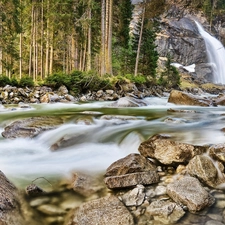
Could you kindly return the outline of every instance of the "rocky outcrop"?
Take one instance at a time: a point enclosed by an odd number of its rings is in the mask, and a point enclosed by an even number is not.
[[[175,141],[173,141],[169,135],[156,135],[141,143],[138,149],[142,156],[149,157],[155,159],[156,159],[161,163],[167,165],[180,164],[187,164],[194,156],[202,153],[206,151],[206,148],[202,146],[196,146],[189,144],[182,143]]]
[[[200,211],[201,210],[212,205],[213,204],[215,200],[202,186],[198,180],[198,179],[191,177],[185,176],[171,183],[167,186],[167,193],[176,203],[187,206],[188,210],[192,212]]]
[[[176,8],[173,13],[168,11],[167,18],[163,18],[161,22],[161,32],[157,34],[156,42],[157,50],[161,58],[162,57],[166,57],[169,55],[172,57],[173,61],[187,66],[196,63],[196,64],[201,63],[207,63],[207,58],[205,45],[204,41],[200,35],[196,26],[195,22],[187,17],[183,17],[183,16],[177,7],[177,13],[179,13],[179,19],[177,16],[173,18],[173,14],[177,14],[175,12]],[[169,13],[172,17],[168,18]],[[169,9],[173,10],[174,8]],[[201,51],[198,50],[201,49]]]
[[[107,196],[109,197],[105,197],[85,203],[81,205],[72,217],[71,221],[73,221],[68,225],[92,225],[96,224],[103,225],[107,224],[108,225],[133,225],[134,221],[132,216],[125,206],[123,204],[117,197],[113,196]]]
[[[144,185],[148,185],[153,183],[157,183],[159,181],[159,177],[156,171],[156,166],[155,168],[154,164],[144,157],[138,154],[131,154],[126,157],[119,160],[110,165],[106,171],[105,178],[104,180],[108,188],[112,189],[117,188],[133,187],[134,186],[140,184]]]
[[[188,93],[187,93],[180,91],[176,90],[172,90],[169,97],[168,102],[171,103],[179,105],[183,105],[200,106],[209,106],[213,105],[213,103],[211,99],[204,98]]]
[[[6,138],[12,138],[10,139],[21,137],[25,138],[28,137],[32,138],[36,136],[44,131],[56,128],[63,123],[63,120],[59,117],[30,117],[32,118],[28,118],[15,121],[10,124],[4,128],[4,131],[2,132],[2,136]]]

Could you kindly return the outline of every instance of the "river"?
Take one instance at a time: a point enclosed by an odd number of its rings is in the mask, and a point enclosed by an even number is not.
[[[56,129],[46,131],[34,138],[28,138],[6,139],[0,136],[0,169],[19,187],[24,188],[34,180],[39,177],[44,177],[49,180],[64,177],[70,177],[73,171],[81,171],[96,174],[103,174],[108,166],[113,162],[132,153],[138,152],[138,147],[142,141],[155,134],[164,133],[172,135],[174,139],[182,142],[200,145],[224,143],[225,139],[224,134],[222,130],[225,126],[225,107],[210,107],[178,106],[167,102],[167,97],[160,98],[152,97],[144,99],[148,102],[148,106],[132,108],[115,108],[109,107],[111,102],[97,102],[70,104],[57,103],[55,104],[34,104],[29,108],[19,108],[14,105],[2,106],[0,109],[0,131],[2,132],[7,124],[17,119],[38,116],[52,116],[64,118],[65,123]],[[70,143],[53,152],[50,147],[65,137],[71,139]],[[177,110],[190,110],[187,112],[170,112],[171,108]]]
[[[66,118],[66,122],[58,128],[53,130],[47,131],[32,139],[28,138],[6,139],[0,137],[0,148],[1,154],[0,161],[1,169],[7,176],[17,178],[30,176],[34,178],[40,175],[65,175],[74,170],[84,170],[94,172],[102,172],[114,161],[127,155],[133,152],[138,152],[138,147],[141,142],[152,135],[159,133],[168,133],[174,136],[175,140],[188,143],[200,145],[222,143],[224,142],[224,133],[220,130],[225,127],[224,121],[225,117],[224,113],[225,107],[199,107],[177,106],[167,102],[167,97],[161,98],[154,97],[145,99],[150,104],[146,107],[128,108],[116,108],[108,107],[110,102],[98,102],[78,104],[41,104],[33,105],[28,109],[18,108],[14,106],[8,106],[0,109],[0,128],[2,132],[5,126],[12,121],[21,118],[46,115]],[[63,137],[75,137],[74,142],[68,146],[56,151],[51,151],[50,147]],[[133,116],[129,119],[123,120],[115,118],[110,120],[102,118],[103,115],[108,115]],[[176,113],[167,111],[169,108],[194,110],[196,113]]]

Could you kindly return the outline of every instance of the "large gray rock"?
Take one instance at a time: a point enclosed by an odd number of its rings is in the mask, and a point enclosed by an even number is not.
[[[95,224],[102,225],[133,225],[134,223],[132,215],[130,213],[123,204],[117,197],[113,196],[108,196],[82,204],[75,213],[75,214],[72,218],[70,225],[97,225]]]
[[[148,215],[153,216],[154,220],[157,221],[161,222],[161,224],[173,224],[175,223],[182,218],[185,214],[185,212],[180,205],[179,205],[174,202],[169,201],[171,200],[155,200],[157,201],[153,201],[146,209],[145,215]]]
[[[181,105],[185,105],[200,106],[208,106],[213,105],[212,100],[208,99],[193,95],[194,94],[187,93],[180,91],[176,90],[172,90],[170,93],[170,95],[168,101],[170,103]]]
[[[191,159],[188,165],[187,166],[187,172],[191,175],[196,177],[205,184],[211,187],[212,187],[216,188],[218,185],[225,182],[224,176],[220,170],[216,168],[216,167],[210,157],[205,155],[198,155]]]
[[[21,137],[26,138],[24,137],[29,137],[31,138],[36,136],[42,132],[48,130],[56,128],[63,123],[63,120],[59,117],[50,117],[44,116],[46,117],[34,117],[18,120],[13,122],[4,128],[4,131],[2,132],[2,136],[6,138],[12,138],[10,139]]]
[[[156,171],[156,167],[151,161],[144,157],[139,154],[129,154],[129,155],[123,158],[118,160],[112,164],[107,168],[105,176],[107,177],[104,180],[108,188],[112,189],[115,188],[122,188],[135,186],[139,184],[146,185],[154,183],[156,183],[159,181],[159,177]]]
[[[200,154],[206,151],[206,147],[201,146],[197,146],[189,144],[182,143],[175,141],[173,141],[169,135],[156,135],[141,143],[138,150],[144,157],[148,157],[156,159],[163,164],[168,165],[176,164],[180,163],[187,164],[189,161],[191,159],[196,155]]]
[[[105,176],[107,177],[110,176],[116,176],[128,174],[132,173],[141,172],[156,171],[156,167],[151,161],[144,157],[139,154],[136,154],[132,153],[125,157],[120,159],[113,163],[107,168]]]
[[[188,210],[192,212],[200,211],[201,210],[212,205],[214,203],[215,199],[203,188],[201,184],[198,180],[197,178],[186,176],[185,176],[177,180],[176,180],[172,183],[170,183],[167,187],[167,193],[176,203],[181,204],[187,206]]]

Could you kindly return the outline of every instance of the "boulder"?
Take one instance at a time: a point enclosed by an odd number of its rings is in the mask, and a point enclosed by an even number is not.
[[[96,225],[94,224],[103,225],[133,225],[134,221],[132,216],[128,210],[118,198],[114,196],[109,196],[88,202],[85,203],[80,206],[73,216],[72,216],[70,225]]]
[[[161,163],[166,165],[179,164],[181,163],[186,164],[196,155],[200,154],[206,151],[206,147],[202,146],[198,146],[184,143],[181,143],[177,141],[173,141],[169,135],[164,135],[158,134],[160,135],[155,135],[151,137],[147,140],[141,143],[138,150],[144,157],[149,157],[155,159],[156,159]]]
[[[107,168],[104,181],[108,188],[112,189],[121,188],[132,187],[138,185],[138,184],[147,185],[159,182],[159,176],[157,172],[156,171],[156,166],[149,160],[139,154],[129,154],[129,155],[121,159],[120,159],[112,164]]]
[[[180,205],[176,203],[169,200],[165,200],[161,199],[163,200],[157,200],[152,202],[146,209],[145,215],[149,215],[153,217],[155,221],[159,221],[161,225],[162,224],[173,224],[175,223],[182,218],[185,214],[185,212]]]
[[[156,167],[151,161],[144,157],[139,154],[136,154],[132,153],[125,157],[121,159],[120,159],[113,163],[107,168],[105,176],[107,177],[112,176],[118,176],[133,173],[141,172],[156,171]]]
[[[155,171],[149,171],[147,172],[140,172],[127,174],[118,176],[114,176],[106,177],[104,180],[105,183],[109,189],[114,189],[131,187],[135,186],[139,184],[146,185],[154,184],[159,182],[159,176],[157,172]]]
[[[0,217],[0,224],[3,225],[22,225],[26,224],[26,223],[20,210],[20,202],[17,189],[16,188],[5,176],[0,170],[0,184],[1,182],[0,189],[0,212],[1,210]]]
[[[144,100],[135,98],[133,97],[124,97],[120,98],[115,102],[109,105],[112,107],[136,107],[147,106],[147,104]]]
[[[4,131],[2,132],[2,136],[6,138],[12,138],[10,139],[22,137],[24,138],[28,137],[32,138],[44,131],[56,128],[63,123],[63,120],[59,117],[50,117],[47,116],[43,117],[34,117],[18,120],[13,122],[4,128]]]
[[[200,106],[209,106],[213,105],[212,100],[208,99],[193,95],[194,94],[187,93],[180,91],[176,90],[172,90],[169,97],[168,102],[171,103],[179,105],[183,105]]]
[[[224,176],[221,171],[218,170],[220,169],[217,169],[212,160],[209,156],[205,155],[198,155],[191,159],[186,168],[187,168],[187,172],[192,176],[197,177],[200,181],[209,186],[212,187],[216,188],[218,185],[225,182]]]
[[[187,206],[188,210],[191,212],[196,212],[201,210],[212,205],[215,201],[214,197],[211,196],[202,186],[198,179],[193,177],[185,176],[183,177],[182,177],[178,180],[176,180],[168,185],[167,188],[167,193],[177,204]]]

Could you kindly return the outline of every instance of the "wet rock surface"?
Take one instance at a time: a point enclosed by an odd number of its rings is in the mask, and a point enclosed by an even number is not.
[[[30,137],[31,138],[36,136],[44,131],[56,128],[63,123],[62,119],[58,117],[30,117],[32,118],[28,118],[15,121],[10,124],[4,128],[4,132],[3,130],[2,135],[4,138],[9,138],[11,139],[20,137],[27,138],[25,137]]]
[[[167,135],[163,134],[165,135],[156,135],[141,143],[141,144],[138,149],[142,156],[149,157],[155,159],[156,159],[161,163],[167,165],[176,164],[180,163],[187,164],[191,158],[206,151],[206,148],[202,146],[196,146],[189,144],[182,143],[175,141],[172,140],[171,136]]]
[[[203,106],[209,106],[213,104],[212,101],[212,100],[205,98],[200,97],[192,94],[179,91],[175,90],[172,90],[170,93],[170,95],[168,101],[169,103],[173,103],[178,105],[182,105]]]
[[[130,187],[140,184],[145,185],[156,183],[159,181],[159,177],[156,171],[156,166],[150,161],[144,157],[138,154],[131,154],[126,157],[119,160],[110,165],[106,171],[105,178],[104,180],[109,189],[117,188],[121,188]]]

